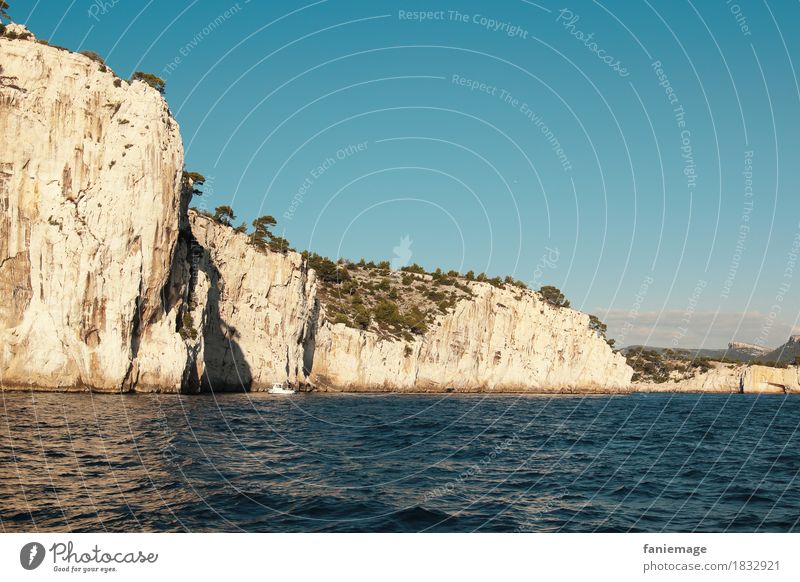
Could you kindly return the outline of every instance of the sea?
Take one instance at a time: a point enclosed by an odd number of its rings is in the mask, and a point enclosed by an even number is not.
[[[800,396],[652,394],[608,396],[300,394],[288,396],[262,394],[148,395],[109,395],[0,392],[0,530],[6,532],[751,532],[800,531]]]

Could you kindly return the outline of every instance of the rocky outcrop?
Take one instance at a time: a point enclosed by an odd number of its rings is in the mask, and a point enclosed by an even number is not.
[[[714,367],[707,371],[688,378],[658,383],[654,382],[635,382],[632,389],[637,392],[685,392],[708,393],[737,393],[742,391],[742,375],[748,366],[736,364],[713,363]]]
[[[174,271],[182,209],[181,180],[184,153],[178,128],[162,96],[142,82],[122,82],[105,66],[87,57],[27,40],[0,39],[0,133],[4,137],[0,158],[0,292],[0,381],[4,386],[77,387],[105,391],[141,389],[179,390],[183,382],[188,352],[176,330],[176,318],[183,300],[180,268]]]
[[[295,252],[285,254],[259,251],[249,244],[247,236],[192,211],[190,215],[191,230],[194,235],[192,269],[194,282],[190,299],[190,321],[197,326],[199,340],[196,353],[196,375],[204,390],[263,390],[275,383],[305,384],[304,360],[316,312],[316,286],[313,272],[308,271],[301,256]]]
[[[675,382],[653,383],[635,383],[633,389],[638,392],[685,392],[708,393],[758,393],[769,394],[800,393],[800,368],[796,367],[780,368],[756,365],[742,365],[715,363],[713,369],[690,378]]]
[[[440,316],[429,331],[413,342],[404,342],[329,322],[322,311],[315,334],[310,381],[320,389],[358,391],[464,391],[602,392],[624,390],[629,386],[632,373],[623,356],[613,352],[605,340],[590,328],[588,315],[570,309],[553,307],[532,291],[515,289],[499,289],[485,283],[471,283],[474,298],[459,301],[450,313]]]
[[[727,351],[724,355],[729,356],[733,355],[738,359],[751,359],[759,357],[769,352],[767,348],[760,346],[743,342],[734,342],[729,342]]]
[[[800,393],[800,367],[775,368],[771,367],[754,365],[747,367],[742,376],[742,391],[745,393],[775,393],[779,394],[790,393]]]

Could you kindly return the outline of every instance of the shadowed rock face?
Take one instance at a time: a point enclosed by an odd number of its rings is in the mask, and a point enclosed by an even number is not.
[[[202,331],[198,354],[203,390],[265,390],[277,382],[297,385],[305,383],[304,363],[316,306],[316,278],[307,270],[299,253],[263,253],[249,245],[247,237],[192,211],[189,216],[196,247],[200,252],[197,262],[197,283],[192,293],[192,319]]]

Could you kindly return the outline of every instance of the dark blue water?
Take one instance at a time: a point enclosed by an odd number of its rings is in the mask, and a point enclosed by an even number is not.
[[[795,531],[800,529],[800,397],[661,395],[553,398],[522,396],[298,395],[290,398],[261,395],[194,396],[106,396],[0,393],[0,519],[3,530],[114,531],[589,531]]]

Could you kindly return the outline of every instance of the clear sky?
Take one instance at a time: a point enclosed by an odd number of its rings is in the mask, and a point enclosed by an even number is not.
[[[331,256],[417,262],[427,267],[512,275],[537,287],[548,283],[562,288],[574,306],[604,318],[619,343],[719,347],[731,339],[778,346],[797,325],[800,312],[800,266],[795,263],[800,245],[800,85],[800,42],[792,25],[800,22],[800,3],[776,1],[525,1],[253,1],[11,0],[11,16],[51,43],[100,53],[121,77],[141,69],[165,78],[167,99],[185,137],[187,168],[207,176],[206,194],[196,205],[232,204],[241,220],[272,213],[293,246]]]

